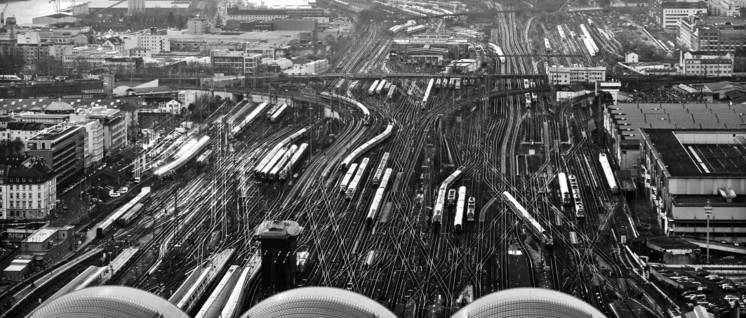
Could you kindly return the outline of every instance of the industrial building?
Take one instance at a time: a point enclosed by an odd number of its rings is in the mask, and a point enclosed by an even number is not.
[[[746,130],[664,129],[641,128],[641,172],[650,201],[657,213],[660,226],[668,234],[704,239],[709,228],[711,239],[744,242],[746,238],[746,166],[743,161],[746,150]]]
[[[610,148],[622,170],[631,169],[633,176],[638,176],[641,162],[641,138],[639,128],[697,129],[739,129],[746,119],[742,114],[746,113],[746,105],[731,105],[723,103],[619,103],[615,105],[610,105],[604,111],[604,127],[610,137]]]

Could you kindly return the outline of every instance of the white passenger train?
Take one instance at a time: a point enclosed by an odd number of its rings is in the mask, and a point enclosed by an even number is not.
[[[438,193],[433,211],[432,222],[435,227],[441,225],[443,217],[443,212],[445,208],[446,200],[446,194],[449,188],[460,176],[462,172],[462,169],[457,169],[442,182],[439,188]]]
[[[615,179],[613,171],[606,155],[602,153],[603,154],[599,154],[599,161],[601,164],[606,180],[611,192],[615,194],[619,193],[619,188]]]
[[[383,132],[362,145],[351,152],[348,156],[344,158],[341,164],[341,169],[346,169],[351,162],[364,153],[368,151],[379,144],[384,141],[388,138],[393,134],[393,125],[389,124]]]

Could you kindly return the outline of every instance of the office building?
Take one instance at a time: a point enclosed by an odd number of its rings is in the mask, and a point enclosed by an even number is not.
[[[548,70],[550,82],[555,85],[565,85],[576,82],[591,83],[606,80],[606,67],[575,67],[551,66]]]
[[[746,8],[746,0],[711,0],[707,2],[708,4],[709,13],[713,15],[724,16],[739,16],[741,8]]]
[[[85,129],[79,126],[68,126],[64,124],[60,124],[50,128],[28,140],[26,144],[26,148],[29,155],[43,158],[49,166],[51,166],[57,177],[57,184],[68,184],[83,173],[84,163],[84,151]]]
[[[746,241],[746,167],[743,163],[743,155],[746,151],[746,130],[666,129],[656,129],[640,128],[641,139],[640,144],[642,153],[641,168],[642,175],[651,203],[656,210],[661,227],[667,234],[688,236],[704,239],[706,235],[708,215],[704,214],[706,206],[713,212],[709,216],[709,228],[711,239],[718,240]]]
[[[127,134],[128,136],[126,113],[120,110],[101,107],[94,107],[83,110],[69,117],[71,122],[86,122],[91,119],[99,121],[103,128],[103,144],[104,156],[107,156],[123,148],[127,143]]]

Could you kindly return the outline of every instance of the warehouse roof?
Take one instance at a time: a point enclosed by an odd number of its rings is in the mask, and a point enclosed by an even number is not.
[[[743,163],[746,158],[746,129],[736,130],[666,129],[640,129],[641,133],[657,154],[658,158],[662,161],[671,176],[702,177],[746,177],[746,167]]]

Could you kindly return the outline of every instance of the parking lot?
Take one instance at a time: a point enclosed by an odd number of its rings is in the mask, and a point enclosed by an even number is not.
[[[746,297],[746,281],[743,279],[731,279],[723,277],[719,275],[700,270],[696,271],[692,269],[685,270],[657,269],[651,269],[651,278],[664,283],[659,285],[667,292],[674,301],[686,311],[697,305],[707,308],[709,312],[721,315],[726,315],[734,311],[738,306],[742,310],[746,310],[746,305],[744,301]]]

